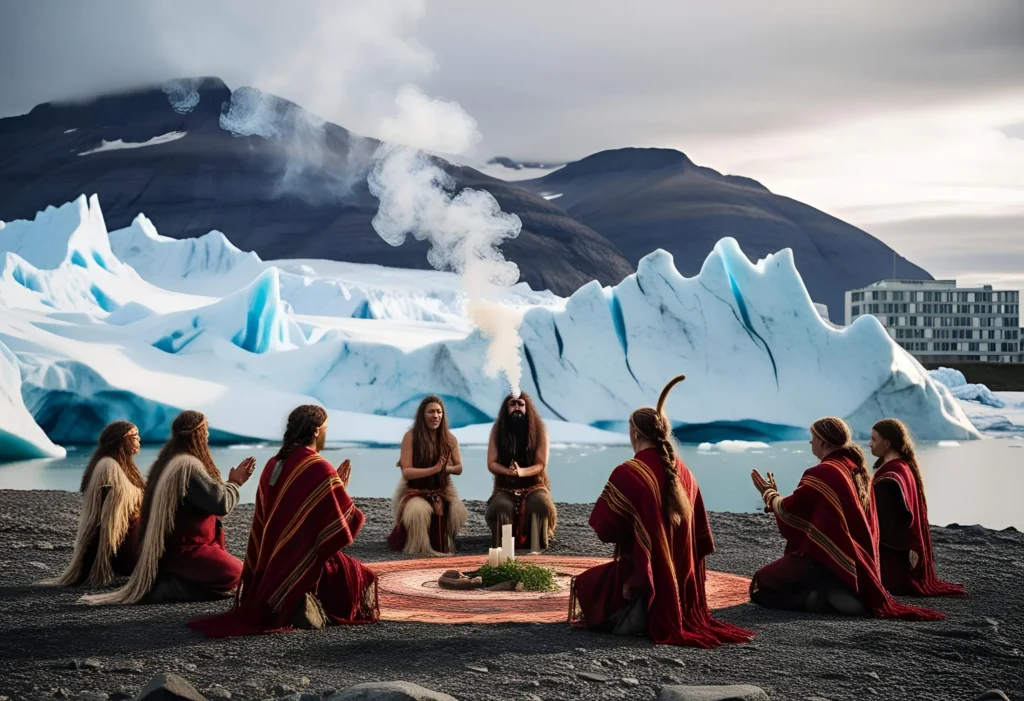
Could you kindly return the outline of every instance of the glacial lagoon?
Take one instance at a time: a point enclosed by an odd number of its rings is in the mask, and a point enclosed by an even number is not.
[[[1024,513],[1019,496],[1024,493],[1024,440],[991,438],[957,443],[923,443],[917,446],[927,490],[930,518],[934,525],[978,524],[997,530],[1011,526],[1024,531]],[[753,512],[763,507],[749,476],[752,469],[774,472],[783,494],[791,492],[804,469],[815,463],[806,442],[781,442],[758,448],[747,445],[682,446],[682,456],[700,483],[706,507],[713,511]],[[582,503],[595,501],[613,467],[632,456],[628,446],[553,445],[548,469],[556,501]],[[23,461],[0,464],[0,489],[38,489],[77,490],[92,447],[71,447],[65,459]],[[347,457],[354,465],[349,491],[356,497],[391,497],[398,479],[398,448],[335,446],[327,448],[324,456],[336,465]],[[460,495],[466,499],[487,499],[493,482],[485,466],[485,447],[465,445],[462,449],[464,473],[454,478]],[[257,458],[258,470],[241,491],[243,501],[253,502],[259,471],[276,450],[275,444],[257,444],[213,448],[213,455],[223,474],[249,454]],[[137,461],[144,474],[158,452],[159,446],[145,446]]]

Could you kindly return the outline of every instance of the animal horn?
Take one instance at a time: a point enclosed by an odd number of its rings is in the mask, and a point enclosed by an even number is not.
[[[685,375],[679,375],[671,380],[662,390],[657,403],[656,410],[659,415],[663,414],[664,406],[670,392],[674,387],[677,384],[685,379]]]

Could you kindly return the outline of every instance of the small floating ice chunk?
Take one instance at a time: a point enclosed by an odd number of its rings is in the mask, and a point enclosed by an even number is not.
[[[953,440],[940,440],[937,445],[940,447],[959,447],[961,442]]]
[[[735,453],[750,450],[760,450],[769,449],[769,445],[763,442],[757,441],[729,440],[724,440],[713,444],[708,442],[702,443],[698,445],[698,451],[709,451],[717,449],[721,451]]]

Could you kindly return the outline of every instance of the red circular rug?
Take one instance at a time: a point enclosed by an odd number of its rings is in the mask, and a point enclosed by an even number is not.
[[[524,561],[554,569],[559,590],[550,592],[520,592],[471,590],[465,591],[442,589],[437,581],[446,570],[473,571],[486,563],[486,557],[478,555],[364,563],[378,574],[378,596],[382,620],[433,623],[562,623],[568,621],[569,583],[571,577],[591,567],[609,562],[604,558],[537,556],[516,557]],[[749,602],[749,577],[709,571],[705,582],[710,609],[719,609]]]

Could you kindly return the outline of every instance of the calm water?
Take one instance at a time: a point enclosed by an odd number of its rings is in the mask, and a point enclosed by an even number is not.
[[[931,522],[938,525],[979,523],[995,530],[1011,526],[1024,530],[1024,510],[1020,505],[1020,495],[1024,493],[1024,440],[985,439],[953,445],[923,444],[918,448],[924,476]],[[774,443],[770,448],[732,452],[716,449],[701,451],[695,446],[682,446],[683,458],[699,481],[707,508],[716,511],[758,511],[763,505],[749,478],[751,469],[774,472],[783,494],[791,492],[803,471],[815,462],[806,443]],[[633,455],[627,447],[553,446],[549,470],[555,500],[580,503],[595,501],[613,467]],[[44,489],[77,490],[90,449],[80,448],[70,451],[66,459],[0,464],[0,489]],[[325,450],[325,457],[336,464],[349,457],[354,467],[349,492],[358,497],[390,497],[399,478],[397,449],[353,447]],[[454,481],[463,499],[487,499],[491,490],[491,477],[485,467],[485,448],[467,446],[462,449],[465,470]],[[259,470],[276,451],[276,446],[260,445],[214,449],[214,456],[225,477],[229,469],[250,454],[257,458],[258,470],[242,490],[243,501],[253,502]],[[145,473],[158,450],[147,446],[137,460]]]

